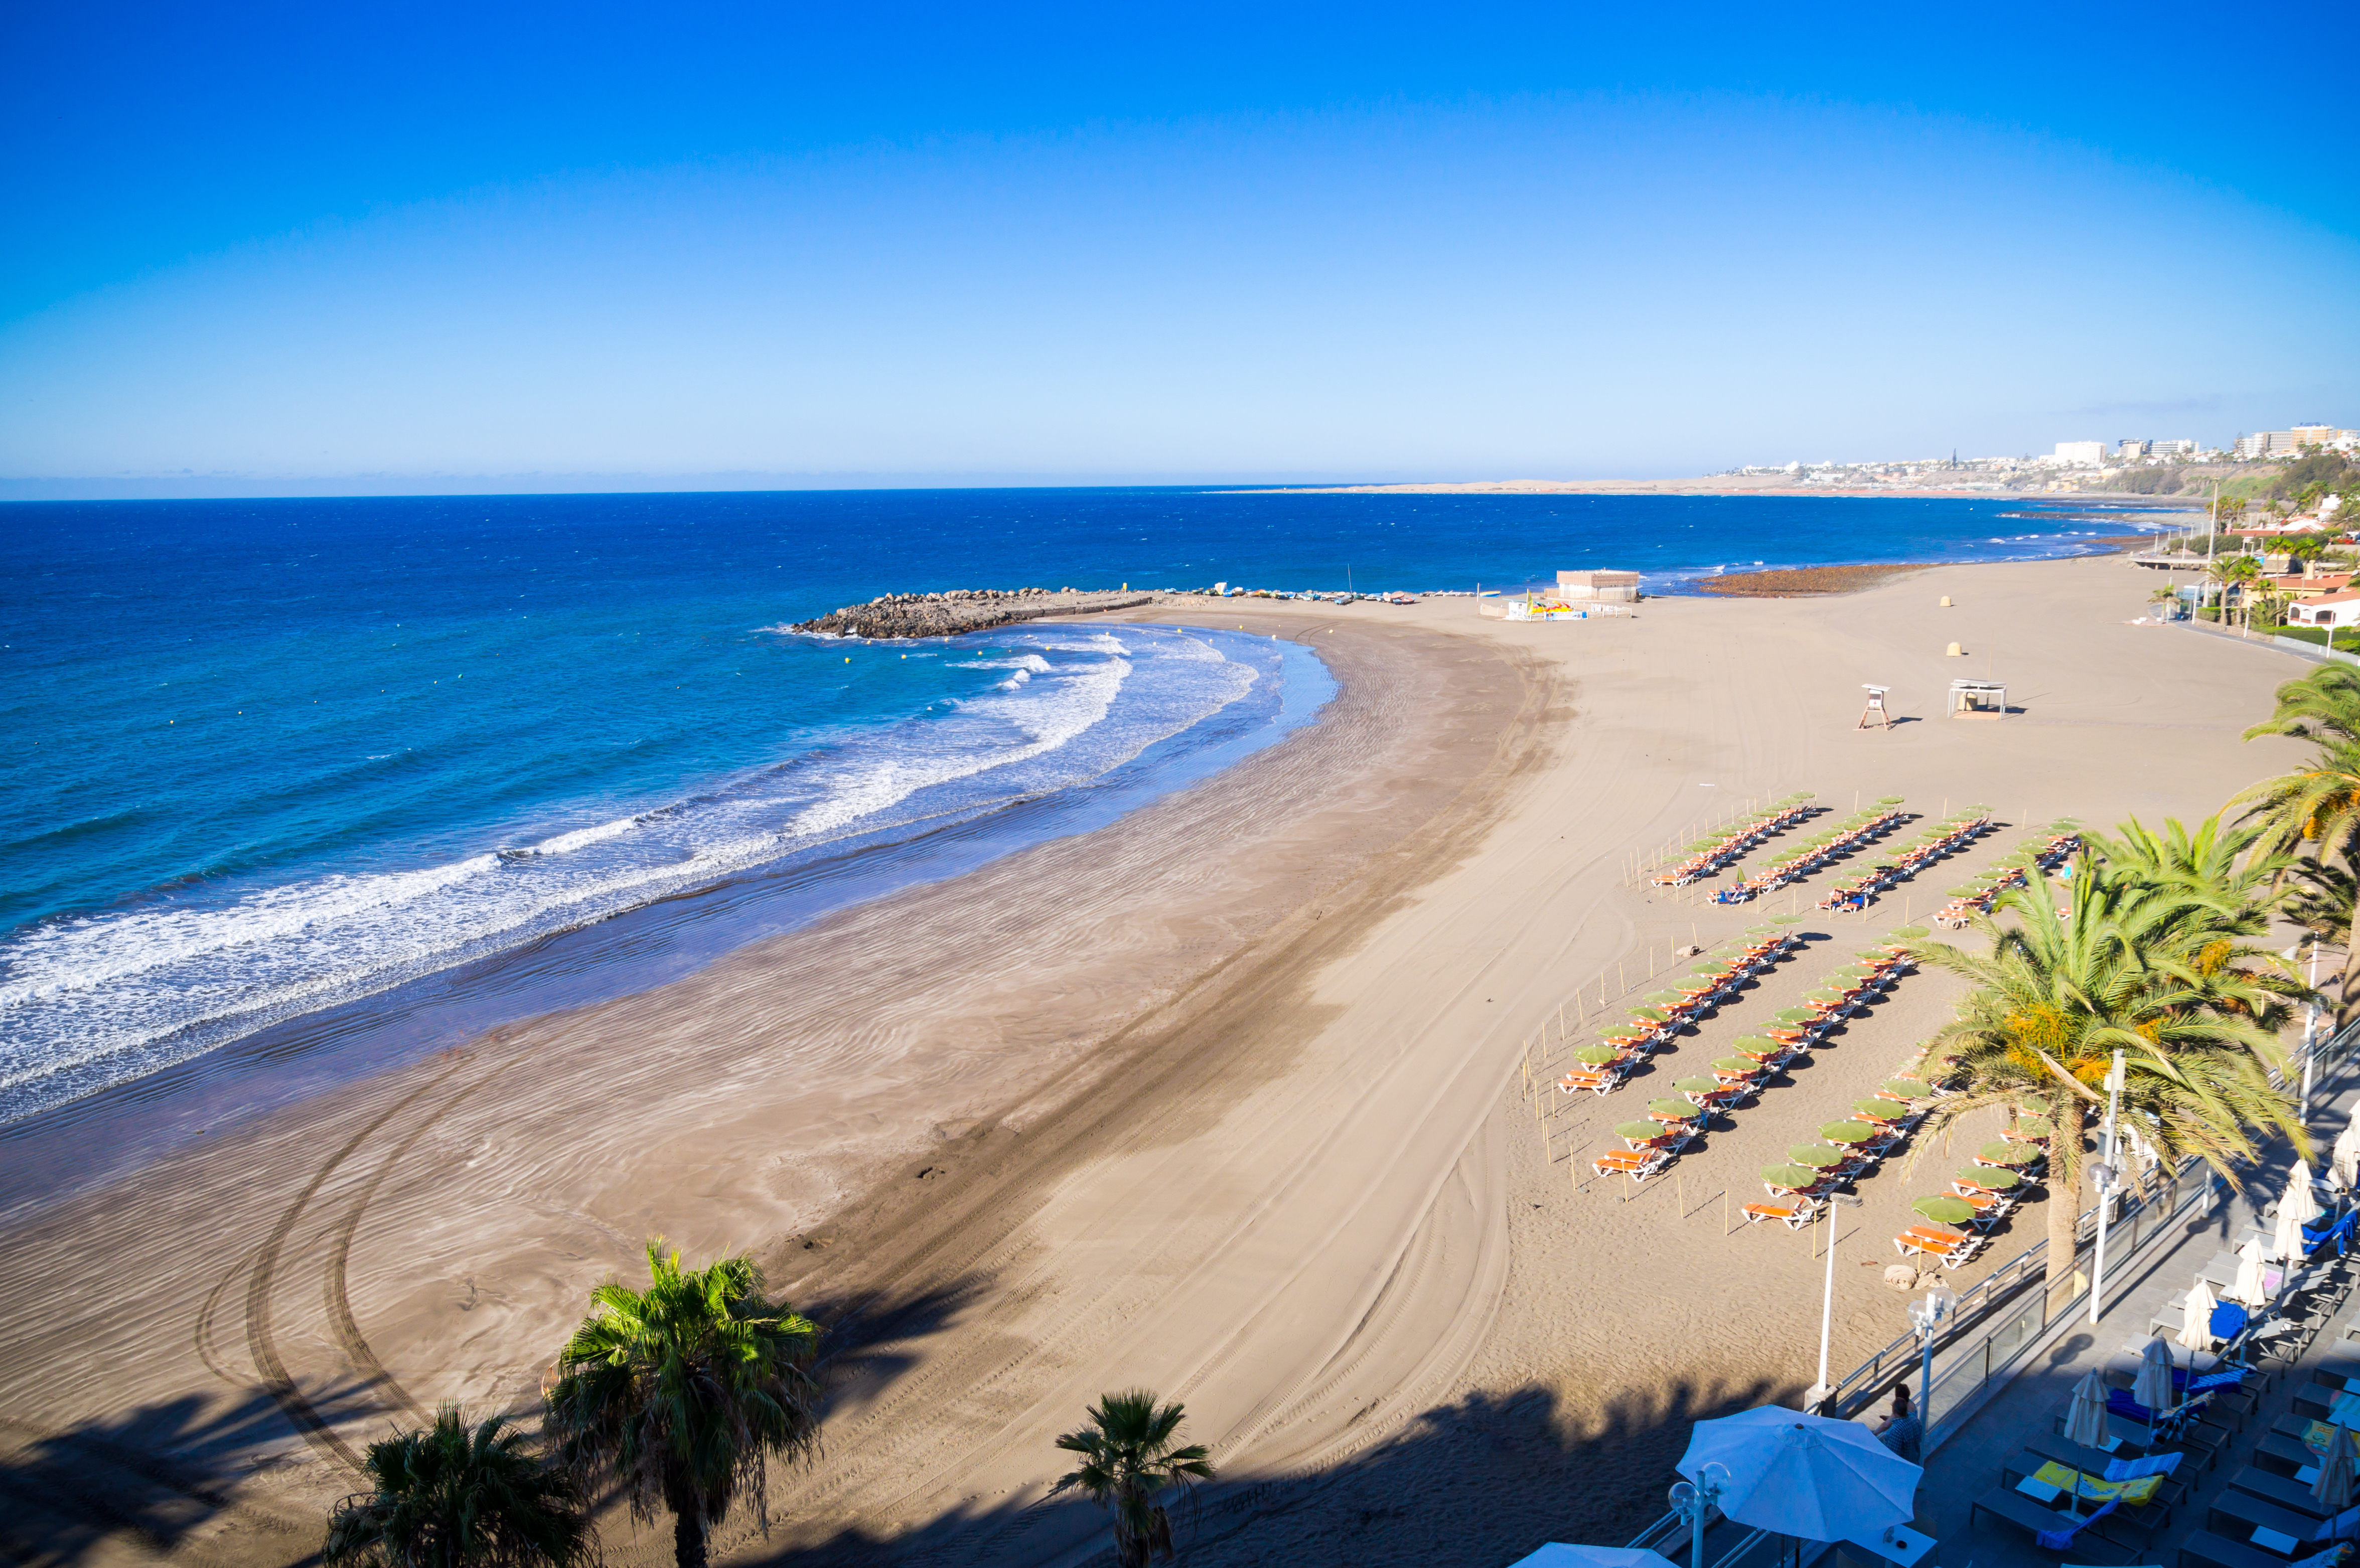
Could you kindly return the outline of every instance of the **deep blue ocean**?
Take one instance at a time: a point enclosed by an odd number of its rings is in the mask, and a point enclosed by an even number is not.
[[[1021,586],[1429,590],[1517,586],[1572,566],[1638,567],[1663,591],[1719,567],[2072,554],[2124,523],[2021,501],[1293,495],[1140,489],[33,504],[0,506],[7,746],[0,782],[0,1124],[16,1121],[304,1018],[360,1004],[683,894],[795,869],[796,919],[1098,821],[1271,742],[1313,714],[1333,685],[1307,650],[1260,636],[1133,626],[1031,626],[934,643],[871,643],[788,635],[782,625],[886,592]]]

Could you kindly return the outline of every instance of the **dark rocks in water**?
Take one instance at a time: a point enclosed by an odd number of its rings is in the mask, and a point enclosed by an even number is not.
[[[1011,591],[967,590],[881,596],[863,604],[847,606],[788,628],[797,632],[852,636],[873,639],[939,637],[1047,616],[1109,611],[1153,604],[1157,596],[1151,593],[1026,589]]]

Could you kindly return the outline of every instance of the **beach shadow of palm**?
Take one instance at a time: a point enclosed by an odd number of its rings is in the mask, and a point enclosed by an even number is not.
[[[1423,1411],[1395,1433],[1313,1475],[1263,1479],[1242,1474],[1207,1487],[1173,1510],[1181,1560],[1200,1568],[1273,1563],[1496,1568],[1551,1540],[1621,1543],[1665,1512],[1664,1496],[1693,1422],[1750,1408],[1797,1391],[1763,1382],[1717,1388],[1681,1379],[1652,1393],[1623,1392],[1595,1407],[1581,1407],[1538,1385],[1502,1393],[1475,1392]],[[1013,1565],[1046,1562],[1109,1542],[1107,1517],[1097,1508],[1069,1496],[1032,1503],[960,1507],[896,1533],[854,1525],[750,1559],[774,1568],[831,1568],[923,1562]],[[1043,1452],[1043,1478],[1056,1474],[1059,1454]]]
[[[255,1560],[292,1564],[316,1560],[317,1538],[281,1515],[249,1507],[236,1496],[253,1472],[255,1452],[284,1443],[287,1424],[279,1404],[259,1389],[225,1403],[189,1394],[112,1417],[65,1427],[46,1427],[11,1416],[0,1417],[0,1555],[28,1568],[58,1568],[123,1549],[159,1556],[180,1547],[224,1513],[242,1514],[240,1535]],[[366,1389],[357,1384],[312,1398],[313,1407],[332,1418],[369,1406]]]

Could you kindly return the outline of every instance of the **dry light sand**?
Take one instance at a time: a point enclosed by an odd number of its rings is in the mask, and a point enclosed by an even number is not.
[[[1760,1195],[1754,1173],[1870,1091],[1949,1010],[1947,982],[1920,975],[1634,1197],[1576,1179],[1608,1130],[1888,929],[2024,835],[2012,827],[1866,917],[1805,921],[1817,940],[1619,1095],[1533,1111],[1519,1061],[1535,1032],[1664,967],[1674,943],[1713,942],[1761,918],[1631,886],[1627,859],[1752,798],[1808,788],[1831,807],[1895,793],[1919,812],[1987,800],[2004,823],[2202,815],[2290,752],[2236,739],[2299,661],[2191,631],[2135,626],[2149,581],[2116,559],[1931,571],[1836,601],[1650,602],[1637,617],[1528,626],[1478,619],[1466,599],[1329,611],[1252,602],[1139,616],[1245,626],[1315,643],[1345,683],[1319,724],[1098,834],[1053,843],[748,949],[661,991],[548,1018],[290,1111],[14,1225],[0,1240],[12,1304],[0,1337],[0,1537],[22,1562],[291,1563],[311,1553],[359,1445],[446,1399],[530,1411],[541,1371],[599,1279],[638,1277],[642,1239],[660,1231],[697,1257],[750,1248],[795,1302],[840,1324],[823,1460],[773,1479],[768,1539],[741,1515],[716,1543],[730,1562],[1054,1563],[1102,1550],[1102,1518],[1043,1492],[1063,1467],[1052,1443],[1100,1391],[1141,1384],[1184,1401],[1226,1476],[1185,1531],[1193,1563],[1504,1563],[1546,1539],[1614,1542],[1655,1512],[1690,1419],[1797,1393],[1814,1378],[1822,1231],[1725,1230],[1724,1207]],[[1903,1300],[1878,1279],[1910,1196],[1938,1190],[1964,1150],[1871,1179],[1840,1223],[1834,1361],[1839,1371],[1904,1330]],[[1941,718],[1946,681],[1989,672],[2024,712],[1998,724]],[[606,1552],[617,1564],[666,1561],[671,1534],[607,1518]],[[1892,684],[1899,727],[1853,728],[1868,680]],[[1993,1248],[2003,1258],[2038,1236],[2037,1204]]]

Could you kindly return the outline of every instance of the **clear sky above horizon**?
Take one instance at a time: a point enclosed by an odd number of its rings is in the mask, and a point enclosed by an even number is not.
[[[2282,24],[2184,7],[1769,12],[1758,7],[14,7],[0,24],[0,181],[14,242],[0,249],[0,494],[296,488],[571,488],[643,485],[1658,475],[1755,462],[2043,451],[2059,440],[2230,435],[2309,419],[2360,426],[2360,196],[2349,177],[2354,109],[2341,83],[2360,10],[2330,6]]]

